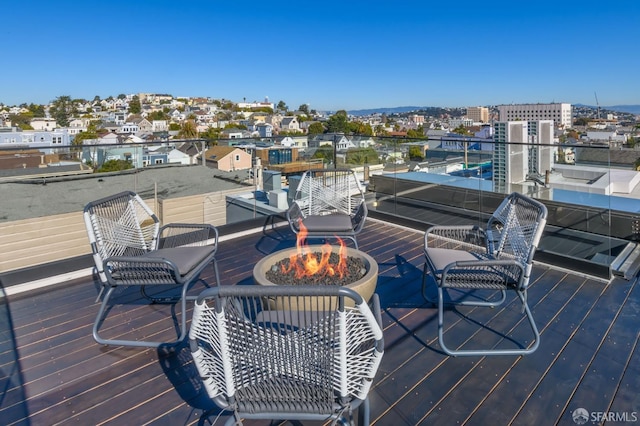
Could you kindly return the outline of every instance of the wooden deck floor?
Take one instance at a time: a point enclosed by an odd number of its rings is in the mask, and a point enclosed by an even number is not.
[[[440,352],[437,340],[437,312],[421,296],[422,233],[371,220],[359,238],[360,248],[375,257],[380,269],[377,291],[382,303],[386,351],[370,395],[372,420],[377,425],[460,424],[476,425],[539,424],[574,424],[571,413],[579,407],[591,412],[631,413],[640,411],[639,289],[636,281],[615,280],[609,284],[542,265],[536,265],[528,298],[543,339],[537,352],[525,357],[449,357]],[[13,327],[2,334],[0,424],[77,425],[209,424],[220,413],[205,395],[186,346],[173,351],[100,346],[91,339],[91,327],[99,305],[94,302],[98,291],[89,278],[43,292],[12,298],[2,320]],[[447,337],[452,345],[505,345],[510,342],[490,330],[498,330],[514,338],[528,336],[518,300],[496,309],[478,308],[447,311]],[[265,254],[293,244],[291,235],[283,230],[258,233],[221,242],[218,256],[223,286],[251,281],[252,266]],[[103,329],[105,334],[176,337],[166,306],[140,304],[124,313],[115,307]],[[13,368],[12,357],[17,348],[19,369]],[[475,321],[487,324],[482,329]]]

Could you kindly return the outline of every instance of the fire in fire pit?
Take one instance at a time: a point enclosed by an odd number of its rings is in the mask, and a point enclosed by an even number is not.
[[[347,285],[363,277],[367,271],[366,266],[362,258],[350,256],[343,256],[342,252],[334,253],[330,245],[324,245],[321,252],[309,252],[302,256],[296,253],[276,263],[266,273],[266,278],[273,282],[285,285]]]
[[[253,273],[255,283],[261,285],[330,285],[345,286],[359,293],[365,300],[369,300],[376,288],[378,272],[378,265],[372,257],[365,253],[354,248],[347,247],[343,241],[338,239],[339,245],[305,245],[305,236],[301,231],[296,242],[296,247],[281,250],[266,256],[255,265]]]
[[[284,259],[276,263],[266,273],[266,278],[273,282],[285,285],[289,284],[308,285],[320,284],[341,285],[349,284],[361,278],[366,272],[366,266],[360,257],[347,256],[346,246],[343,240],[337,237],[339,248],[337,254],[331,245],[327,243],[322,246],[320,252],[314,252],[305,244],[307,233],[304,224],[300,221],[299,225],[300,229],[296,241],[296,252],[291,254],[288,259]]]

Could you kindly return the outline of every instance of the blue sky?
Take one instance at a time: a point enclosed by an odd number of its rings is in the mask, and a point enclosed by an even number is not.
[[[206,96],[237,101],[284,101],[292,110],[304,103],[317,110],[356,109],[413,105],[455,107],[512,103],[561,102],[595,104],[595,92],[601,105],[640,104],[640,0],[623,0],[594,3],[581,1],[543,0],[534,2],[492,1],[408,1],[238,2],[206,0],[84,0],[25,0],[5,6],[0,31],[3,44],[0,72],[0,103],[11,105],[26,103],[46,103],[62,95],[87,99],[143,92],[168,93],[177,96]]]

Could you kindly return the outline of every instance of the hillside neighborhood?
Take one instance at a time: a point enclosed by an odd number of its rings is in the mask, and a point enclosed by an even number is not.
[[[426,108],[400,112],[369,112],[365,115],[355,115],[342,110],[332,113],[311,110],[305,104],[292,111],[284,101],[236,102],[206,98],[181,98],[166,94],[139,93],[89,101],[61,96],[47,105],[0,106],[0,174],[5,177],[31,175],[29,170],[37,169],[38,176],[55,166],[90,172],[173,164],[204,164],[223,171],[250,170],[254,165],[254,157],[260,158],[262,166],[286,173],[299,171],[295,163],[306,162],[364,164],[383,164],[397,170],[418,170],[430,161],[446,161],[447,156],[440,151],[459,153],[464,145],[467,149],[479,151],[494,141],[495,123],[502,121],[541,119],[553,119],[553,132],[545,143],[562,145],[554,161],[572,164],[576,159],[575,147],[604,145],[618,151],[633,150],[633,155],[614,154],[621,164],[633,167],[640,153],[635,154],[639,126],[638,115],[565,104],[536,104],[528,106],[548,115],[530,116],[509,106],[454,108]],[[557,106],[562,108],[563,118],[550,111]],[[587,161],[588,151],[583,151],[582,159]],[[515,111],[508,116],[505,107]]]

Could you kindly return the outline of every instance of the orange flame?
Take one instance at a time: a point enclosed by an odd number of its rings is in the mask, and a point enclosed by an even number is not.
[[[296,244],[296,253],[292,254],[289,259],[289,267],[281,266],[282,273],[287,273],[293,270],[296,278],[301,278],[314,275],[325,276],[337,276],[341,278],[347,273],[347,264],[346,260],[347,254],[347,249],[343,240],[337,237],[339,244],[339,249],[338,254],[339,260],[337,264],[332,264],[330,259],[332,251],[332,247],[329,243],[325,243],[321,248],[321,254],[313,253],[310,248],[305,242],[308,235],[308,231],[301,221],[299,222],[300,230],[297,235]]]

